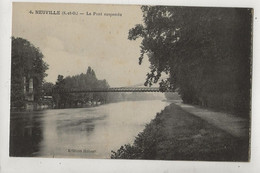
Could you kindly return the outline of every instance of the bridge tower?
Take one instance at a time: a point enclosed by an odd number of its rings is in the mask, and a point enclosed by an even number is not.
[[[33,82],[33,78],[29,77],[29,83],[27,84],[26,79],[26,77],[24,77],[24,84],[23,82],[24,87],[23,87],[25,98],[25,109],[28,110],[33,110],[34,108],[34,93]],[[27,92],[27,85],[28,86],[28,87],[29,88]]]

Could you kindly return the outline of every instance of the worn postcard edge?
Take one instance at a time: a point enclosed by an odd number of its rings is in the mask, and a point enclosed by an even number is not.
[[[56,159],[30,158],[9,158],[7,153],[9,149],[9,136],[9,103],[10,99],[9,94],[10,84],[9,86],[10,78],[10,42],[4,37],[1,41],[1,65],[5,68],[1,68],[1,94],[3,97],[0,103],[4,103],[1,107],[1,131],[1,153],[0,167],[5,172],[32,172],[36,170],[43,172],[51,169],[55,172],[60,172],[63,168],[65,172],[70,169],[79,171],[90,170],[94,171],[105,170],[109,171],[124,170],[125,167],[129,173],[133,169],[137,172],[148,167],[151,172],[170,172],[173,170],[188,170],[188,172],[195,168],[198,170],[202,170],[206,172],[208,170],[218,170],[220,166],[227,166],[223,169],[230,171],[250,170],[254,171],[257,166],[256,161],[260,161],[255,155],[255,148],[259,142],[253,140],[259,138],[255,132],[259,130],[259,125],[256,129],[256,122],[259,122],[259,118],[252,116],[252,120],[255,120],[255,122],[252,121],[252,144],[251,148],[252,154],[252,158],[250,163],[226,163],[204,162],[166,161],[137,161],[121,160],[117,161],[109,160],[75,159]],[[1,34],[9,33],[10,37],[11,29],[11,11],[10,13],[11,1],[4,1],[6,7],[2,9],[1,5],[1,24],[2,26],[4,20],[6,26],[3,28],[1,27]],[[252,104],[253,108],[252,113],[255,114],[256,110],[256,102],[258,103],[257,99],[260,95],[255,95],[256,85],[257,81],[256,76],[258,76],[260,72],[257,68],[260,63],[254,58],[253,59],[253,79]],[[254,24],[254,43],[259,42],[259,40],[256,35],[255,29],[259,29],[259,22],[257,21],[257,12],[255,9]],[[101,3],[108,4],[108,1],[76,1],[82,3]],[[159,2],[154,1],[152,2],[146,1],[142,4],[155,4],[160,5]],[[181,5],[177,3],[174,4],[167,0],[164,5]],[[259,50],[255,51],[255,45],[254,48],[253,56],[259,55]],[[256,2],[251,5],[245,6],[248,7],[256,8],[257,4]],[[239,1],[233,1],[236,7],[240,6]],[[70,1],[54,1],[57,2],[66,2],[74,3],[75,1]],[[112,4],[122,4],[123,2],[116,3],[114,0]],[[135,1],[135,5],[141,2]],[[24,170],[19,169],[23,166]],[[190,2],[193,6],[196,4]],[[221,7],[226,5],[217,5]],[[190,4],[182,4],[186,6]],[[9,28],[8,31],[4,29]],[[226,6],[231,6],[227,4]],[[102,169],[100,166],[102,164]],[[7,43],[9,44],[2,44]]]

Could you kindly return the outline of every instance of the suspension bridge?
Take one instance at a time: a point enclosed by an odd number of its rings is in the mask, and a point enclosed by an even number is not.
[[[55,89],[55,88],[50,91],[47,92],[46,95],[51,95],[57,93],[61,94],[64,93],[89,93],[106,92],[174,92],[174,91],[169,89],[165,90],[163,90],[158,87],[144,87],[144,84],[142,83],[138,84],[136,84],[131,86],[121,87],[116,87],[104,88],[100,88],[82,89]]]
[[[53,93],[84,93],[101,92],[162,92],[159,87],[113,87],[109,88],[103,88],[83,89],[54,89],[50,92]],[[171,91],[166,91],[169,92]]]

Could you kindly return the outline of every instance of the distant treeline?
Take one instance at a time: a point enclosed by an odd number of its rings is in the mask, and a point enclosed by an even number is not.
[[[141,48],[141,55],[138,62],[141,64],[145,54],[147,55],[151,64],[150,68],[151,72],[147,74],[146,84],[151,85],[159,80],[163,72],[170,75],[167,81],[161,81],[160,84],[162,90],[169,88],[176,89],[185,103],[196,104],[242,115],[249,116],[251,95],[251,69],[252,47],[252,9],[240,8],[209,8],[187,7],[151,6],[142,6],[144,24],[138,24],[129,31],[129,40],[135,40],[142,37]]]
[[[93,69],[92,70],[89,66],[85,74],[82,73],[78,75],[65,77],[59,74],[55,85],[51,83],[44,83],[43,87],[45,91],[45,93],[47,93],[53,89],[56,90],[72,89],[76,89],[80,90],[87,89],[99,88],[102,89],[109,88],[109,86],[106,80],[98,80]],[[60,108],[73,107],[82,106],[83,104],[87,104],[91,105],[98,102],[102,103],[106,102],[107,98],[107,93],[54,93],[56,92],[52,93],[52,94],[54,106],[56,108]]]
[[[158,99],[163,99],[162,97],[154,96],[153,94],[143,93],[129,93],[115,92],[111,93],[105,92],[81,93],[57,93],[53,92],[52,95],[53,100],[54,108],[60,108],[83,107],[94,106],[96,105],[115,102],[124,101],[128,100],[129,101],[145,100]],[[47,82],[43,84],[43,89],[47,94],[52,90],[68,90],[72,89],[77,90],[100,89],[106,89],[110,87],[108,83],[105,79],[103,80],[98,80],[96,76],[95,71],[89,66],[86,73],[82,73],[78,75],[65,77],[61,75],[58,75],[57,81],[55,85],[51,83]]]

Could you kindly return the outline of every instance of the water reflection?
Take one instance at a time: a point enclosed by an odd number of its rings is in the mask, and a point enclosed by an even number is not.
[[[10,156],[36,156],[39,150],[39,145],[43,138],[42,133],[41,114],[43,113],[39,113],[35,112],[36,113],[12,113],[10,123]]]
[[[111,151],[118,149],[121,145],[133,142],[135,137],[151,119],[155,117],[156,113],[163,109],[169,103],[160,101],[138,101],[136,102],[123,102],[110,104],[92,108],[69,109],[47,110],[39,112],[27,113],[12,113],[11,118],[10,154],[12,156],[29,156],[52,157],[103,158],[109,158]]]

